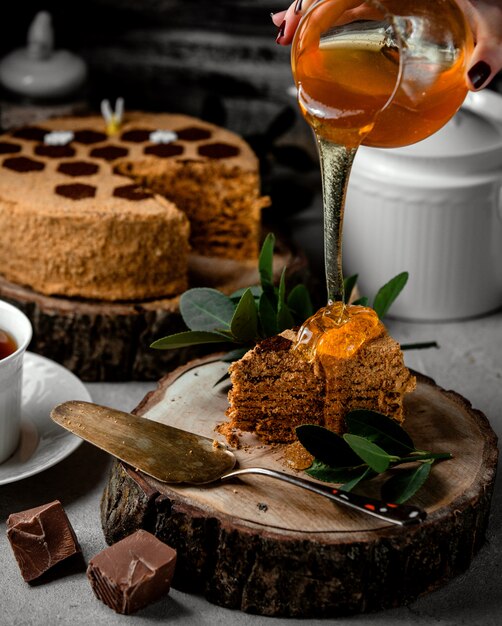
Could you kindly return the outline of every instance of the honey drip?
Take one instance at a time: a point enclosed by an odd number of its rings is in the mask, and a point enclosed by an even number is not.
[[[374,310],[370,308],[356,305],[345,305],[341,302],[334,302],[321,309],[307,320],[299,330],[294,348],[306,361],[312,362],[317,356],[322,364],[326,365],[331,358],[346,359],[351,357],[368,341],[385,333],[385,328]]]

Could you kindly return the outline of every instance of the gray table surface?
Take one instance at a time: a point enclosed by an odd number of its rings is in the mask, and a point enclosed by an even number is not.
[[[95,598],[84,573],[76,573],[40,586],[31,587],[22,580],[6,537],[5,520],[10,513],[58,499],[62,502],[80,541],[86,561],[106,546],[99,521],[99,504],[110,461],[109,456],[84,442],[74,453],[54,467],[18,482],[0,487],[0,625],[70,624],[80,625],[150,624],[167,621],[178,624],[256,626],[260,624],[304,624],[305,620],[271,618],[250,615],[214,606],[202,598],[171,590],[170,595],[132,617],[118,615]],[[502,312],[475,320],[437,324],[388,321],[389,328],[394,337],[403,343],[436,340],[441,348],[406,353],[408,366],[432,377],[442,387],[455,390],[469,400],[474,407],[484,412],[498,436],[502,437]],[[500,478],[496,486],[486,543],[467,572],[448,583],[445,587],[418,600],[410,606],[384,612],[335,620],[308,620],[309,624],[334,623],[355,626],[370,623],[376,626],[394,624],[476,624],[488,626],[502,623],[502,489]],[[87,385],[94,401],[126,410],[134,408],[154,384],[134,383],[93,383]]]

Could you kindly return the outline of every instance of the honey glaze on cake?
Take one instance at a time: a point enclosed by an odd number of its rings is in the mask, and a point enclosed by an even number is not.
[[[6,134],[0,138],[0,182],[0,272],[10,281],[31,287],[39,293],[105,300],[136,300],[166,297],[179,294],[187,288],[187,267],[189,250],[202,255],[246,259],[258,256],[260,213],[269,200],[261,197],[257,158],[247,144],[235,134],[197,119],[181,115],[128,113],[119,134],[109,138],[104,132],[104,120],[99,116],[53,119]],[[70,141],[61,146],[45,143],[49,133],[69,133]],[[159,130],[175,133],[173,142],[153,143],[152,136]]]
[[[363,307],[336,304],[321,310],[306,322],[299,332],[286,331],[273,338],[263,341],[230,367],[231,388],[229,392],[228,431],[235,430],[254,432],[265,443],[291,443],[295,441],[295,428],[302,424],[317,424],[339,433],[344,431],[344,417],[352,409],[367,409],[381,412],[399,421],[404,420],[403,397],[415,388],[415,379],[405,366],[399,344],[391,338],[373,310]]]

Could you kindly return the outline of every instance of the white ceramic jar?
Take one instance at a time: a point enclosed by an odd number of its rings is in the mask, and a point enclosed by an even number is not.
[[[343,247],[345,275],[358,273],[360,292],[372,297],[380,286],[393,276],[403,271],[410,272],[409,282],[392,307],[391,316],[411,320],[450,320],[468,318],[490,312],[502,306],[502,96],[487,90],[469,94],[459,113],[442,129],[429,139],[405,148],[386,150],[361,147],[357,154],[350,178],[345,215]]]

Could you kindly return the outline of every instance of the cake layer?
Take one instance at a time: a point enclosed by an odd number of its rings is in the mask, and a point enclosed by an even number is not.
[[[324,356],[322,362],[318,359],[308,363],[293,347],[297,333],[286,331],[280,335],[262,342],[230,367],[230,376],[232,387],[229,393],[230,406],[227,412],[230,427],[236,430],[254,432],[266,443],[289,443],[295,440],[295,427],[302,424],[317,424],[338,432],[343,432],[345,415],[352,409],[366,409],[378,411],[399,421],[403,420],[403,396],[415,388],[415,379],[404,365],[400,345],[387,334],[368,341],[350,358],[332,358]]]
[[[247,144],[235,134],[200,120],[181,115],[128,113],[118,136],[107,137],[101,116],[65,118],[44,121],[37,126],[18,129],[0,137],[0,271],[9,281],[28,286],[41,293],[107,300],[136,300],[173,296],[187,289],[187,259],[190,247],[198,254],[242,259],[258,255],[260,210],[267,201],[259,196],[258,160]]]

